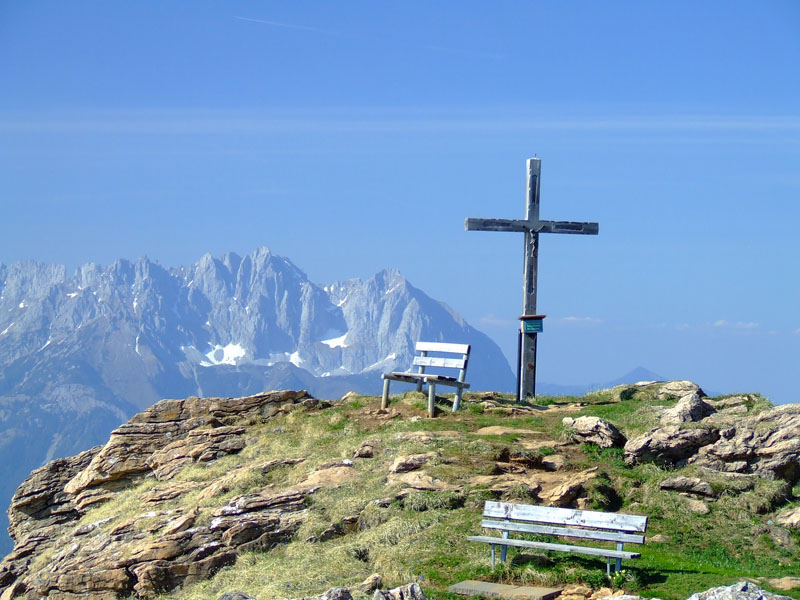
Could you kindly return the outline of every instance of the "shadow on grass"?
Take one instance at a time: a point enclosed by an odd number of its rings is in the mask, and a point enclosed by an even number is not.
[[[557,557],[544,554],[519,553],[509,558],[509,566],[517,568],[530,567],[566,575],[570,573],[579,574],[584,577],[588,574],[594,575],[591,579],[604,579],[606,572],[606,564],[605,560],[586,557],[574,556]],[[716,575],[715,573],[690,567],[682,568],[640,567],[631,562],[623,563],[623,568],[630,573],[640,588],[647,588],[666,583],[669,576],[684,576],[688,575],[703,576]]]

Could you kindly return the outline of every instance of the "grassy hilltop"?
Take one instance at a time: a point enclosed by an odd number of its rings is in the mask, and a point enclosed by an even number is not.
[[[538,406],[514,404],[507,395],[467,393],[462,411],[453,415],[444,402],[436,419],[425,418],[426,397],[414,392],[394,397],[388,415],[379,410],[380,398],[350,395],[330,408],[294,411],[247,425],[247,446],[238,454],[183,468],[172,481],[202,485],[165,503],[167,509],[189,511],[199,507],[198,523],[211,521],[214,509],[240,495],[263,488],[285,489],[309,481],[309,474],[321,469],[334,475],[308,497],[306,516],[292,540],[265,551],[248,551],[207,581],[195,582],[161,597],[187,600],[216,599],[225,591],[239,590],[263,600],[318,594],[333,586],[355,586],[375,572],[382,577],[384,588],[419,580],[430,598],[449,598],[447,586],[467,578],[521,584],[583,583],[595,588],[607,586],[604,560],[565,554],[509,551],[509,564],[490,569],[488,546],[465,541],[468,535],[478,534],[483,502],[494,497],[533,504],[564,482],[581,478],[584,491],[572,506],[649,515],[648,542],[640,548],[643,557],[623,563],[627,575],[615,584],[630,593],[677,600],[710,587],[732,583],[744,577],[769,579],[796,574],[800,558],[798,531],[775,527],[773,519],[776,509],[800,502],[800,485],[787,494],[780,482],[762,478],[745,487],[736,478],[703,476],[717,494],[706,514],[691,511],[688,497],[658,488],[661,481],[674,474],[691,475],[698,470],[692,466],[671,470],[652,463],[626,467],[622,449],[575,443],[562,417],[601,416],[617,426],[629,439],[655,426],[659,417],[654,405],[672,406],[678,398],[657,398],[658,384],[647,386],[615,388],[580,398],[537,398]],[[156,479],[147,478],[83,515],[82,525],[133,517],[142,511],[140,498],[158,486]],[[421,469],[393,475],[389,470],[398,457],[430,453]],[[749,416],[770,407],[766,399],[750,394],[745,405]],[[257,463],[286,458],[305,459],[270,470],[250,468]],[[137,527],[147,531],[147,516],[138,515]],[[370,458],[353,458],[357,449],[366,448]],[[800,589],[784,592],[800,599]]]

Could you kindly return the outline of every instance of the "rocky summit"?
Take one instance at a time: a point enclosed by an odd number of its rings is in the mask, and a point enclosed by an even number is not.
[[[768,588],[790,590],[800,585],[792,570],[800,560],[797,483],[797,406],[772,407],[756,394],[711,398],[685,382],[647,383],[601,391],[582,398],[550,399],[546,405],[519,404],[498,393],[466,393],[463,410],[453,415],[443,401],[434,420],[426,417],[426,396],[413,392],[394,397],[388,409],[380,409],[380,398],[350,394],[336,402],[319,401],[304,391],[274,391],[249,396],[160,400],[113,431],[105,444],[36,468],[17,490],[8,510],[14,549],[0,564],[0,599],[176,598],[185,600],[319,598],[396,600],[425,599],[424,589],[435,597],[461,579],[561,588],[561,600],[649,596],[678,600],[700,589],[731,586],[697,599],[762,593],[753,583],[738,583],[744,575]],[[625,562],[623,574],[607,581],[604,561],[561,553],[511,552],[509,565],[491,571],[487,547],[466,541],[467,536],[479,533],[483,502],[488,499],[650,516],[642,558]]]
[[[33,472],[17,491],[9,509],[10,533],[16,545],[0,566],[0,586],[6,587],[6,598],[27,593],[29,597],[69,598],[75,595],[109,599],[131,592],[144,596],[210,575],[222,566],[232,564],[240,551],[266,547],[291,538],[296,530],[311,487],[240,496],[217,508],[211,521],[201,526],[197,522],[200,510],[159,510],[160,504],[198,487],[181,483],[157,485],[138,501],[143,509],[153,508],[126,520],[115,516],[90,523],[80,522],[89,508],[105,502],[144,479],[170,483],[183,468],[196,463],[204,464],[241,451],[245,446],[245,427],[229,425],[319,404],[304,392],[275,392],[243,398],[166,400],[141,413],[113,432],[108,443],[68,459],[59,459]],[[261,473],[292,463],[292,459],[257,465]],[[37,570],[30,569],[44,554],[49,560]],[[157,538],[147,534],[159,531]]]

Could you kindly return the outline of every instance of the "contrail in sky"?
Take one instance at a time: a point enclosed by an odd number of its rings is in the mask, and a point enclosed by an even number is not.
[[[334,32],[333,32],[317,28],[306,26],[290,24],[266,20],[238,16],[233,17],[240,20],[264,24],[275,27],[315,32],[330,35],[338,35]]]

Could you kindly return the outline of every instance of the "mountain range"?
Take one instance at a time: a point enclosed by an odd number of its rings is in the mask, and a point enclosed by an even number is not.
[[[375,394],[381,385],[380,373],[409,367],[417,340],[469,343],[473,345],[467,379],[476,390],[512,391],[515,377],[497,344],[464,321],[455,311],[411,285],[397,270],[386,269],[370,277],[315,285],[295,264],[263,247],[244,257],[229,253],[217,259],[208,253],[190,267],[166,268],[144,257],[134,262],[121,259],[106,267],[86,263],[70,275],[64,266],[25,261],[0,267],[0,497],[5,505],[19,482],[34,468],[54,458],[74,454],[106,440],[110,431],[135,413],[164,398],[196,396],[242,396],[272,389],[306,389],[319,398],[336,398],[350,390]]]

